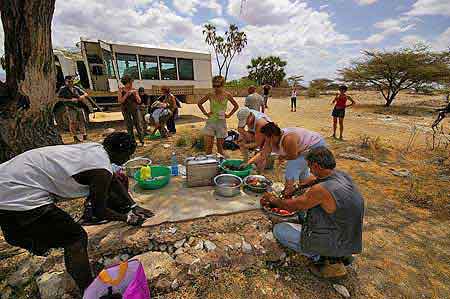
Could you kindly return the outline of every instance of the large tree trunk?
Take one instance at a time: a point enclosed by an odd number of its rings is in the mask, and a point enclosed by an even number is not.
[[[16,155],[30,149],[49,145],[62,144],[62,141],[54,124],[52,109],[56,99],[55,92],[55,71],[51,37],[51,24],[56,0],[8,0],[0,2],[1,17],[4,29],[5,51],[5,68],[6,74],[7,100],[1,108],[0,123],[0,163],[11,158]]]

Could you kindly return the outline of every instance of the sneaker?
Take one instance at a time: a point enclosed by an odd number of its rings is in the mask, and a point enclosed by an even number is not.
[[[309,267],[309,271],[315,276],[321,278],[329,279],[336,278],[341,278],[347,275],[347,271],[343,263],[342,262],[338,262],[333,264],[331,264],[327,260],[324,264],[320,265],[313,264]]]
[[[73,139],[75,143],[78,143],[83,142],[77,137],[79,136],[73,136]]]

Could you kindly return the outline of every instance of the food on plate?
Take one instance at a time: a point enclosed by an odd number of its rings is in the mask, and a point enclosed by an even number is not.
[[[265,188],[269,187],[269,184],[266,180],[262,180],[255,177],[254,177],[247,179],[247,184],[252,187],[261,188]]]

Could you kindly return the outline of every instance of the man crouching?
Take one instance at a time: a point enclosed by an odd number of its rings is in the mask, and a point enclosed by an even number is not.
[[[306,218],[303,225],[291,223],[280,223],[275,225],[273,231],[275,237],[282,245],[311,258],[316,262],[309,268],[314,275],[324,278],[337,278],[347,274],[345,266],[352,262],[352,254],[358,254],[362,252],[362,234],[364,210],[364,199],[349,175],[339,170],[335,170],[336,164],[335,159],[331,151],[324,147],[317,147],[309,152],[305,158],[312,173],[317,179],[314,185],[302,195],[288,200],[282,200],[269,193],[265,194],[263,201],[271,206],[290,211],[307,211]]]
[[[7,243],[26,249],[35,255],[43,255],[51,248],[64,248],[64,259],[67,270],[83,293],[93,280],[89,262],[87,249],[88,237],[84,229],[68,214],[55,205],[55,197],[70,199],[86,197],[92,206],[92,213],[97,219],[104,220],[122,221],[134,226],[140,225],[146,217],[153,216],[150,211],[137,207],[124,186],[113,173],[111,162],[120,165],[127,161],[136,150],[136,142],[129,134],[119,132],[107,136],[103,143],[89,143],[43,147],[27,151],[0,165],[0,225]]]

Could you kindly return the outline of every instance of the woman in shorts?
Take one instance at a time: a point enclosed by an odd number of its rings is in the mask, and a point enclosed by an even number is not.
[[[337,122],[339,118],[340,134],[340,135],[339,139],[343,140],[343,135],[344,125],[343,125],[345,114],[346,108],[353,106],[355,102],[350,96],[346,95],[347,90],[348,90],[347,86],[344,85],[339,87],[339,93],[332,102],[331,104],[335,104],[335,106],[332,112],[333,120],[333,138],[337,138],[336,137]],[[349,103],[351,104],[347,105],[347,101],[351,102]]]
[[[227,126],[226,119],[230,118],[238,109],[240,107],[231,94],[224,90],[225,80],[222,76],[215,76],[212,81],[214,92],[209,94],[202,98],[198,104],[198,106],[204,115],[208,117],[203,133],[205,137],[206,153],[211,155],[215,137],[217,141],[217,147],[218,153],[224,156],[223,144],[224,140],[227,136]],[[209,100],[210,108],[210,112],[207,112],[203,106]],[[232,112],[227,113],[228,102],[232,103],[233,107]]]

